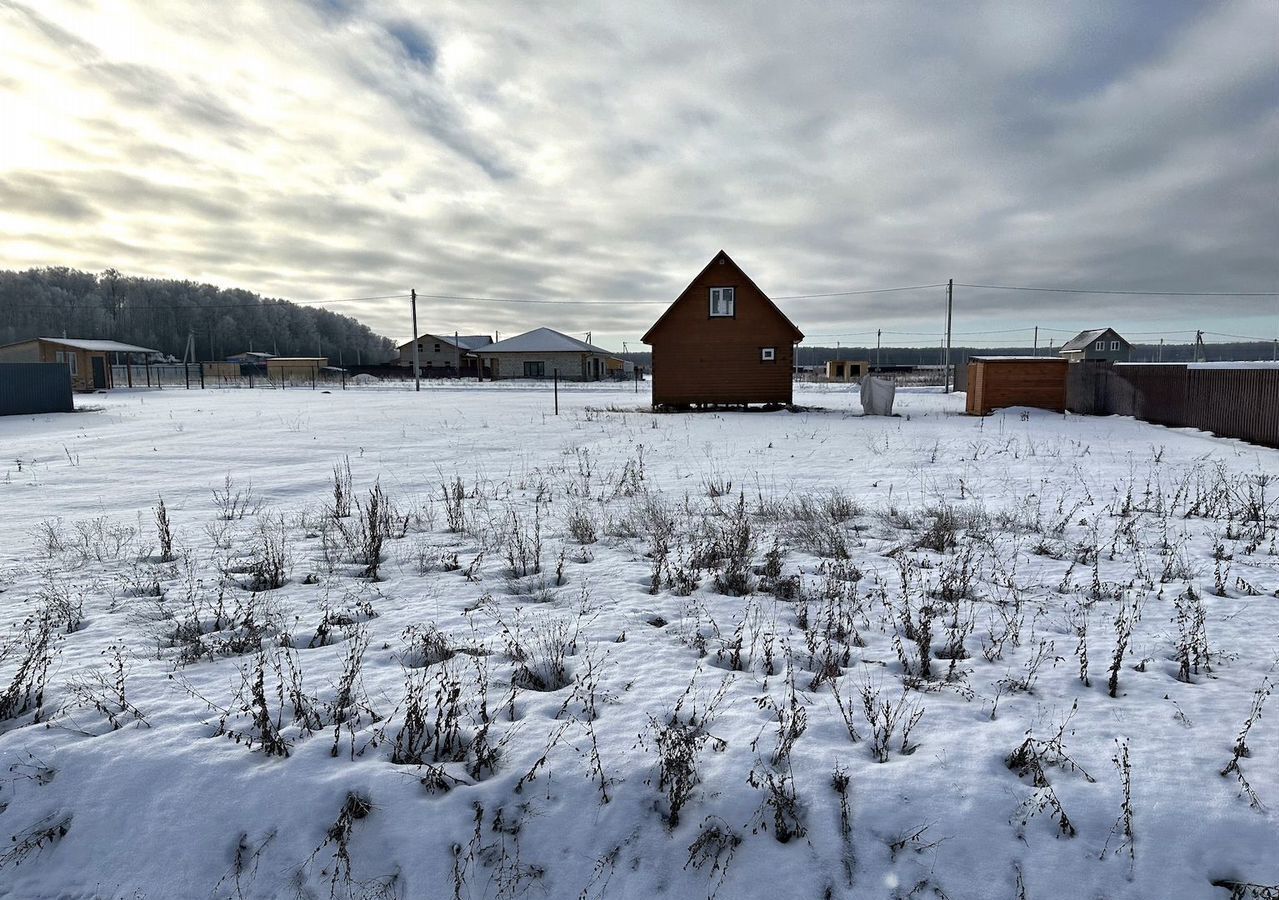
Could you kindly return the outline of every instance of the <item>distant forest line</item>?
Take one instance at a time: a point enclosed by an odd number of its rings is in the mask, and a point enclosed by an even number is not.
[[[40,336],[110,339],[152,348],[181,359],[190,334],[195,336],[197,360],[215,360],[252,349],[284,356],[326,356],[333,364],[376,365],[395,357],[395,344],[352,317],[243,290],[183,280],[125,276],[110,268],[98,274],[62,267],[23,270],[0,270],[0,345]],[[795,363],[802,366],[821,365],[832,359],[864,360],[885,365],[938,365],[944,360],[938,347],[833,347],[800,345]],[[1273,342],[1206,343],[1202,351],[1207,360],[1270,360],[1279,354]],[[1131,361],[1189,362],[1196,357],[1194,344],[1133,344]],[[958,364],[973,355],[1033,355],[1033,347],[953,347],[952,358]],[[651,352],[618,354],[641,365],[651,365]],[[1056,354],[1056,348],[1039,347],[1038,355]]]
[[[226,289],[193,281],[125,276],[111,269],[99,274],[59,267],[20,271],[0,270],[0,345],[40,336],[114,340],[151,348],[181,359],[191,333],[196,337],[196,360],[215,360],[250,349],[286,356],[326,356],[334,363],[381,362],[394,354],[393,343],[350,316],[272,298],[242,289]]]
[[[1279,355],[1273,342],[1235,342],[1231,343],[1205,343],[1201,357],[1209,361],[1244,360],[1252,361],[1273,359]],[[796,366],[821,366],[831,359],[865,360],[877,365],[877,353],[875,347],[831,347],[800,345],[797,350]],[[917,365],[941,365],[944,353],[936,346],[928,347],[884,347],[878,353],[878,363],[886,366]],[[1195,346],[1190,344],[1165,344],[1162,348],[1157,344],[1134,344],[1130,362],[1189,362],[1195,359]],[[953,346],[952,361],[960,365],[971,356],[1032,355],[1048,356],[1057,354],[1059,348],[1020,346],[998,347],[975,347]],[[631,352],[619,355],[640,365],[651,366],[651,352]]]
[[[1270,360],[1276,357],[1276,346],[1271,342],[1204,343],[1199,357],[1208,361]],[[872,347],[812,347],[801,344],[797,356],[796,365],[820,365],[832,359],[865,360],[876,363],[876,349]],[[1132,344],[1131,362],[1189,362],[1195,359],[1194,343],[1176,344],[1166,343],[1161,347],[1157,344]],[[882,348],[878,354],[882,365],[940,365],[944,360],[943,351],[935,346],[910,348],[902,347]],[[961,363],[971,356],[1056,356],[1060,347],[1049,348],[1041,345],[1037,350],[1031,346],[987,347],[952,346],[952,362]]]

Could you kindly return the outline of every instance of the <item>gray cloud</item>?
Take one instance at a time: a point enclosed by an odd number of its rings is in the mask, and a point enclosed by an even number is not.
[[[432,300],[423,307],[431,327],[477,332],[550,325],[612,343],[635,340],[719,247],[728,250],[766,291],[781,296],[945,281],[1135,289],[1277,291],[1279,281],[1279,74],[1272,47],[1279,9],[1259,0],[1229,4],[1023,4],[791,6],[761,4],[516,8],[457,2],[418,8],[407,0],[240,5],[210,22],[183,5],[136,4],[118,15],[136,42],[120,43],[61,5],[0,6],[0,39],[18,48],[1,86],[26,107],[24,155],[4,167],[0,206],[25,249],[0,265],[63,264],[213,280],[304,300],[393,292],[593,301],[606,305],[551,306]],[[1136,332],[1211,327],[1227,332],[1279,332],[1279,300],[1031,294],[958,288],[957,331],[1076,329],[1103,322]],[[941,329],[942,293],[932,291],[782,301],[809,335],[919,331],[894,343],[927,342]],[[408,336],[403,302],[338,305],[395,338]]]

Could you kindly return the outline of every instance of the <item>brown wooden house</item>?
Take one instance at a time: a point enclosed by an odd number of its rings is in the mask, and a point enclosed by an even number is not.
[[[794,347],[804,336],[722,249],[669,307],[641,339],[652,347],[653,406],[658,407],[723,406],[757,404],[788,404],[792,403]]]

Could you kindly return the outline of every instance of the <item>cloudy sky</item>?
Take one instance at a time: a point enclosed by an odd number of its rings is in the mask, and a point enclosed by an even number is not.
[[[0,0],[0,268],[59,265],[205,280],[305,302],[406,292],[570,303],[426,299],[419,307],[423,330],[509,333],[544,324],[616,347],[637,338],[720,247],[775,298],[941,283],[1125,290],[1279,292],[1279,2],[920,3],[422,3],[369,0],[156,3],[149,0]],[[956,288],[956,331],[966,343],[1029,339],[1032,325],[1057,342],[1081,328],[1106,323],[1140,336],[1194,329],[1272,337],[1279,332],[1279,298],[1055,294]],[[934,343],[942,327],[943,289],[780,300],[812,343],[862,343],[878,327],[886,344]],[[407,302],[397,299],[331,304],[397,340],[409,337]]]

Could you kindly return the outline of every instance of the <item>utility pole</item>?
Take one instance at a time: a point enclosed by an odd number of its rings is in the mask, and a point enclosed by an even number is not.
[[[1039,327],[1035,325],[1034,330],[1034,342],[1033,346],[1034,350],[1033,355],[1038,356],[1038,335]]]
[[[456,370],[457,376],[461,378],[461,372],[462,354],[460,344],[460,340],[458,332],[455,329]]]
[[[1203,343],[1203,331],[1199,329],[1196,333],[1195,351],[1194,358],[1196,362],[1206,361],[1206,350]],[[1201,350],[1202,352],[1203,359],[1201,359]]]
[[[951,376],[950,372],[953,294],[953,278],[948,280],[947,294],[946,330],[945,351],[945,384],[944,393],[951,393]]]
[[[881,360],[881,347],[882,329],[877,329],[876,363],[876,369],[880,371],[882,367]]]
[[[1159,341],[1158,357],[1157,360],[1158,362],[1162,362],[1162,356],[1164,344],[1164,339],[1161,337]]]
[[[416,302],[416,290],[411,288],[412,332],[412,354],[414,374],[415,391],[420,391],[419,339],[417,319]]]

